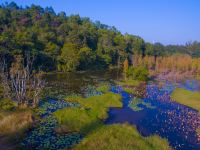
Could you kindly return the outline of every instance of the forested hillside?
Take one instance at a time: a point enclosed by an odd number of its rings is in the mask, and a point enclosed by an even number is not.
[[[133,54],[144,56],[146,55],[157,56],[171,55],[176,53],[187,54],[191,55],[193,57],[200,57],[200,43],[195,42],[181,46],[173,45],[165,46],[159,43],[152,44],[146,42],[140,37],[128,34],[123,34],[114,27],[107,26],[98,22],[94,22],[87,18],[83,18],[77,15],[66,16],[65,12],[55,13],[52,8],[43,8],[39,6],[33,5],[29,7],[23,8],[12,2],[12,3],[0,5],[0,56],[5,57],[8,62],[12,62],[14,56],[30,54],[35,57],[34,67],[39,68],[45,71],[53,71],[51,70],[66,71],[83,70],[97,68],[106,68],[110,66],[119,66],[127,58],[131,61]]]

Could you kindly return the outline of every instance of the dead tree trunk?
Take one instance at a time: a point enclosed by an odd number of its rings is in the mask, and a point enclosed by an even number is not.
[[[38,103],[40,96],[42,90],[44,86],[44,81],[42,81],[42,72],[34,73],[32,69],[33,59],[31,60],[29,56],[27,54],[26,62],[26,66],[24,63],[24,59],[20,56],[16,56],[15,61],[16,62],[13,62],[11,67],[9,70],[5,71],[1,71],[1,77],[4,81],[3,84],[4,90],[6,93],[6,88],[12,93],[11,98],[12,99],[17,101],[19,106],[21,105],[21,106],[25,107],[29,105],[35,107]],[[5,65],[7,63],[3,63],[5,67]]]

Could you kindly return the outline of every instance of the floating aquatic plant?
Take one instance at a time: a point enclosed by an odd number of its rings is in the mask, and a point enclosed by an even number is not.
[[[22,145],[25,148],[32,147],[37,150],[45,149],[54,150],[69,148],[75,144],[79,143],[82,137],[79,133],[74,133],[62,135],[58,134],[55,130],[58,126],[58,123],[56,118],[51,115],[54,112],[59,109],[61,109],[67,107],[76,107],[80,106],[76,103],[68,103],[70,102],[51,100],[51,98],[48,102],[44,102],[40,103],[40,107],[35,111],[43,118],[42,120],[38,125],[29,132],[27,134],[26,138],[23,140]]]
[[[140,111],[144,109],[144,105],[146,108],[152,109],[156,108],[150,104],[152,103],[148,103],[143,100],[139,98],[134,98],[134,99],[130,101],[128,107],[129,107],[135,111]]]
[[[103,93],[99,91],[98,92],[95,86],[88,85],[88,86],[83,88],[82,90],[84,94],[84,97],[88,98],[89,97],[93,96],[100,95]]]

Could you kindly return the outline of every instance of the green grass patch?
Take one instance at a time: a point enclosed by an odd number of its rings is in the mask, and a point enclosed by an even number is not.
[[[102,124],[102,120],[107,118],[108,116],[108,111],[109,107],[122,107],[121,96],[110,92],[105,94],[94,96],[88,98],[84,98],[76,96],[67,98],[67,101],[74,102],[78,102],[81,106],[82,107],[74,108],[67,108],[60,110],[56,111],[54,114],[55,116],[58,120],[60,127],[56,130],[59,132],[76,132],[87,133],[94,129]]]
[[[65,109],[56,111],[54,114],[58,120],[58,121],[61,126],[56,130],[60,133],[69,132],[75,132],[88,133],[91,129],[95,129],[97,127],[101,125],[101,121],[97,118],[95,114],[93,114],[92,110],[88,110],[83,108],[82,109],[78,108],[67,108]]]
[[[100,92],[104,93],[109,92],[110,88],[110,85],[108,84],[103,84],[99,85],[96,89],[99,93]]]
[[[112,125],[105,125],[89,134],[84,138],[82,142],[74,147],[73,150],[124,150],[169,150],[171,149],[166,139],[161,139],[161,138],[157,136],[143,137],[139,134],[135,127],[125,124],[116,124]]]
[[[83,107],[88,109],[92,109],[93,113],[95,113],[96,116],[101,119],[106,119],[107,117],[107,112],[109,107],[122,107],[122,103],[121,99],[122,99],[120,95],[118,94],[116,94],[109,92],[108,93],[100,95],[94,96],[87,98],[75,97],[67,98],[67,101],[73,102],[77,102]]]
[[[149,103],[144,102],[142,99],[138,98],[135,98],[131,101],[130,102],[128,106],[135,111],[139,111],[143,110],[143,108],[139,106],[141,104],[145,106],[147,108],[153,109],[156,108]]]
[[[123,90],[128,93],[131,94],[136,94],[136,90],[134,88],[130,87],[124,87]]]
[[[171,95],[172,100],[173,100],[179,103],[190,107],[199,111],[200,113],[200,92],[195,92],[186,90],[184,89],[178,88],[174,90]]]
[[[119,81],[115,81],[115,84],[122,86],[138,86],[142,83],[144,82],[142,81],[136,80],[126,79],[128,80]]]

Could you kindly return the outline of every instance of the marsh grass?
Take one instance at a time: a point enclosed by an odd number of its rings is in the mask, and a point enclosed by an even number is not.
[[[82,109],[76,108],[68,108],[66,109],[60,110],[56,112],[54,114],[58,120],[59,124],[61,125],[60,127],[56,129],[59,133],[63,133],[68,132],[68,133],[75,132],[80,132],[85,134],[89,132],[92,128],[92,130],[101,125],[102,124],[101,122],[93,112],[92,110],[88,110],[83,108]]]
[[[30,110],[17,110],[13,111],[1,111],[0,114],[0,140],[1,148],[4,149],[21,149],[21,148],[20,144],[19,144],[24,137],[27,130],[31,127],[33,122],[32,113]]]
[[[105,84],[101,84],[95,89],[98,91],[104,93],[109,92],[109,91],[111,87],[110,88],[110,84],[103,83]]]
[[[16,111],[14,112],[1,112],[0,127],[0,135],[2,136],[6,135],[5,136],[11,135],[12,136],[15,134],[21,134],[26,128],[30,126],[30,125],[33,121],[31,112],[29,111]]]
[[[84,138],[82,142],[74,147],[73,150],[124,150],[170,150],[169,144],[168,144],[167,140],[161,138],[157,136],[143,137],[139,134],[135,127],[133,127],[127,124],[115,124],[113,125],[105,125],[89,134]]]
[[[190,107],[199,111],[200,113],[200,92],[195,92],[186,90],[184,89],[178,88],[174,90],[171,95],[172,100],[173,100],[179,103]]]
[[[128,93],[131,94],[135,94],[136,93],[136,89],[135,88],[125,87],[124,86],[123,90]]]
[[[81,106],[77,108],[67,108],[60,110],[56,111],[54,114],[55,116],[58,120],[60,126],[56,130],[59,132],[80,132],[85,134],[98,127],[102,125],[102,120],[106,119],[108,116],[108,111],[109,107],[122,107],[121,96],[117,94],[111,93],[110,92],[105,94],[94,96],[87,98],[75,97],[67,98],[68,101],[73,102],[78,102]]]
[[[96,116],[101,119],[106,119],[107,117],[107,112],[109,107],[122,107],[122,105],[121,96],[119,94],[115,94],[110,92],[100,95],[94,96],[92,96],[88,98],[76,97],[67,98],[67,101],[73,102],[77,102],[83,107],[87,109],[91,109]]]
[[[115,84],[122,86],[139,86],[142,82],[143,84],[143,81],[128,79],[126,80],[120,81],[115,81]]]

